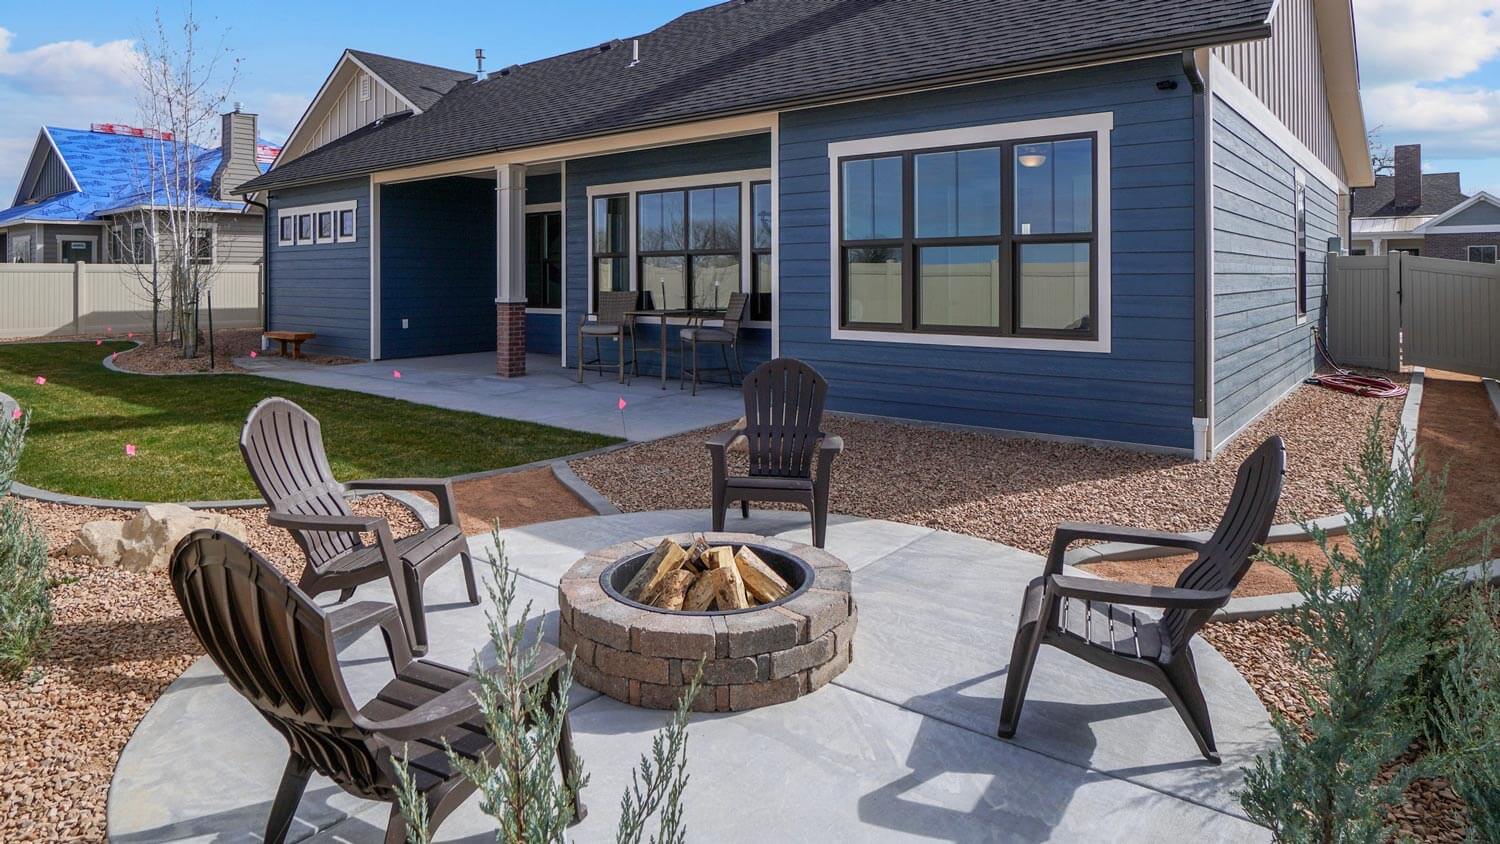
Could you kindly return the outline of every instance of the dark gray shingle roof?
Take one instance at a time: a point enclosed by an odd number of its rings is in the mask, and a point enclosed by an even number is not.
[[[638,128],[1002,73],[1015,72],[1268,36],[1272,0],[1175,0],[1169,4],[1124,0],[733,0],[684,15],[641,37],[641,63],[633,68],[628,38],[609,49],[594,47],[523,65],[482,82],[461,82],[421,115],[340,140],[280,166],[241,187],[252,190],[357,175],[388,168]]]
[[[429,109],[459,82],[475,78],[473,74],[428,64],[419,63],[363,51],[350,49],[349,53],[423,111]]]
[[[1384,175],[1377,176],[1374,187],[1356,189],[1352,205],[1352,217],[1376,217],[1434,216],[1444,213],[1469,198],[1460,190],[1460,174],[1456,172],[1426,174],[1422,174],[1422,204],[1416,207],[1400,207],[1395,204],[1394,176]]]

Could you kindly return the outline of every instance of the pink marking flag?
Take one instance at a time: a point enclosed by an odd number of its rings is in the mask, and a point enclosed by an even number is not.
[[[112,326],[107,326],[106,329],[107,334],[112,334]]]
[[[116,359],[118,355],[118,352],[113,352],[111,356],[112,361]]]
[[[127,338],[129,339],[133,339],[135,335],[132,331],[127,333]]]
[[[127,442],[124,447],[124,452],[127,457],[135,457],[137,453],[136,445]]]
[[[22,411],[19,407],[15,407],[12,412],[11,418],[13,421],[17,421],[21,419],[23,415]]]
[[[47,379],[42,376],[37,376],[35,380],[36,385],[44,385],[47,383]]]
[[[102,339],[96,339],[96,346],[98,346],[102,345]]]
[[[619,397],[617,405],[618,409],[623,412],[627,406],[627,401],[623,397]]]
[[[393,370],[393,378],[398,380],[402,378],[402,373],[398,370]]]
[[[258,357],[258,351],[254,350],[251,350],[249,356],[253,359]]]

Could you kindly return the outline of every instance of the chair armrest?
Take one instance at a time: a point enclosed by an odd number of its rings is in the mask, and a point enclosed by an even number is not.
[[[1066,536],[1069,542],[1081,539],[1095,539],[1133,543],[1153,546],[1182,548],[1195,551],[1199,550],[1206,544],[1206,540],[1181,534],[1128,527],[1087,523],[1064,522],[1056,528],[1055,537],[1060,539]]]
[[[837,454],[842,452],[844,448],[844,443],[841,437],[834,435],[824,435],[820,442],[819,448],[821,454]]]
[[[1233,590],[1216,590],[1212,591],[1154,586],[1144,584],[1053,574],[1048,581],[1048,591],[1056,596],[1136,606],[1169,609],[1217,609],[1228,602]]]
[[[324,615],[330,632],[334,636],[340,636],[351,633],[361,634],[387,620],[397,618],[397,610],[393,604],[375,601],[361,601],[331,609]]]
[[[735,427],[714,433],[706,440],[705,445],[711,451],[718,450],[723,451],[738,438],[744,435],[746,429],[739,427]]]
[[[439,511],[439,519],[441,524],[456,524],[456,503],[451,483],[448,479],[430,478],[383,478],[353,481],[344,484],[345,490],[396,491],[411,491],[428,493],[436,498]]]
[[[819,444],[818,456],[817,481],[826,493],[828,478],[834,458],[841,454],[844,448],[844,444],[842,438],[838,436],[823,435]]]
[[[283,528],[288,530],[368,533],[377,532],[384,526],[388,529],[385,518],[379,516],[296,514],[272,512],[267,515],[267,521],[270,526]]]
[[[477,677],[471,679],[443,693],[403,715],[383,721],[367,723],[366,728],[395,740],[408,741],[433,737],[436,732],[469,720],[479,714],[480,708],[477,698],[479,683]],[[561,651],[544,643],[531,670],[521,680],[522,687],[529,688],[547,679],[560,668],[564,661]]]

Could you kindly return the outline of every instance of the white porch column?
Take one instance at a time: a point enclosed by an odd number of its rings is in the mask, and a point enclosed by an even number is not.
[[[525,188],[526,168],[522,165],[503,165],[497,168],[496,206],[497,210],[497,280],[496,313],[497,373],[503,377],[516,377],[525,375],[526,342],[525,224]]]

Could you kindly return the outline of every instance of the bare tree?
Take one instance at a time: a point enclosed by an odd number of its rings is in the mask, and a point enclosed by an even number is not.
[[[144,204],[151,236],[152,288],[159,303],[163,276],[170,305],[173,334],[181,341],[184,358],[197,356],[199,302],[211,286],[216,272],[211,249],[212,217],[201,207],[210,173],[203,173],[204,157],[216,142],[219,115],[238,78],[239,61],[226,46],[224,35],[210,48],[200,43],[200,24],[189,1],[180,22],[167,24],[158,8],[152,31],[142,38],[137,49],[138,85],[137,105],[142,124],[160,132],[159,140],[145,144],[147,184],[152,193]]]
[[[1391,175],[1394,171],[1394,154],[1392,148],[1384,142],[1382,137],[1383,125],[1377,125],[1367,131],[1367,142],[1370,153],[1373,172],[1377,175]]]
[[[157,218],[153,202],[159,190],[150,165],[153,156],[143,155],[132,166],[132,184],[138,186],[140,205],[128,211],[115,215],[111,235],[116,260],[135,280],[137,297],[151,308],[152,340],[153,346],[161,343],[160,317],[167,293],[156,247]]]

